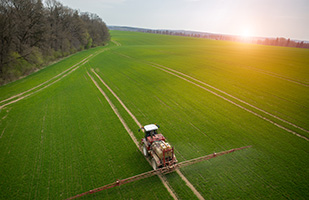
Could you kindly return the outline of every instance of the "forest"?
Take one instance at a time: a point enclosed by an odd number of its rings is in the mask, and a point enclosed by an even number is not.
[[[41,0],[0,0],[0,85],[16,80],[33,72],[61,58],[82,50],[98,46],[102,46],[106,45],[110,38],[109,31],[106,25],[98,15],[72,9],[55,0],[48,0],[44,2]]]

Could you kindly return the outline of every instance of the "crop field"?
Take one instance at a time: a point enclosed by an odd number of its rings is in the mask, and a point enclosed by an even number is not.
[[[0,87],[0,199],[64,199],[115,181],[149,171],[151,167],[133,141],[135,137],[139,141],[144,135],[137,131],[140,124],[158,123],[163,134],[175,148],[177,158],[180,162],[213,153],[252,144],[251,148],[185,167],[162,178],[156,176],[83,197],[85,199],[173,199],[172,195],[179,199],[309,199],[309,70],[309,51],[305,49],[265,46],[173,36],[129,32],[111,31],[112,40],[107,47],[99,47],[78,53],[20,80]],[[134,135],[128,135],[130,129]],[[201,197],[194,193],[194,188]],[[187,186],[188,181],[193,187]],[[187,179],[186,183],[181,175]]]

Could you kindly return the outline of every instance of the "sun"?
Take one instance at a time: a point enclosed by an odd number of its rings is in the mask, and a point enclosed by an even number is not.
[[[250,29],[246,28],[242,30],[241,35],[241,36],[246,38],[252,36],[252,33]]]

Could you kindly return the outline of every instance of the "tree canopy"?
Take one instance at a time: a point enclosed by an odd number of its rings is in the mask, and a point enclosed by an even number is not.
[[[108,29],[106,25],[99,16],[95,14],[79,12],[63,5],[59,2],[55,0],[47,0],[44,5],[42,0],[0,0],[0,85],[17,79],[22,76],[29,74],[52,61],[76,52],[82,50],[97,46],[105,45],[108,41],[110,37]]]

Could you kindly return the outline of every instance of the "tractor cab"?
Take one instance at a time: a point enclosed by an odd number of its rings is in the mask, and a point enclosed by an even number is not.
[[[157,125],[153,124],[148,124],[150,125],[145,125],[145,126],[141,128],[144,129],[145,135],[145,139],[147,142],[147,146],[151,145],[154,141],[161,141],[161,140],[165,141],[165,137],[161,134],[158,133],[158,129],[159,127]]]
[[[157,134],[158,126],[154,124],[149,124],[151,125],[147,125],[143,127],[143,128],[145,132],[145,138],[149,137],[150,136],[155,136]]]

